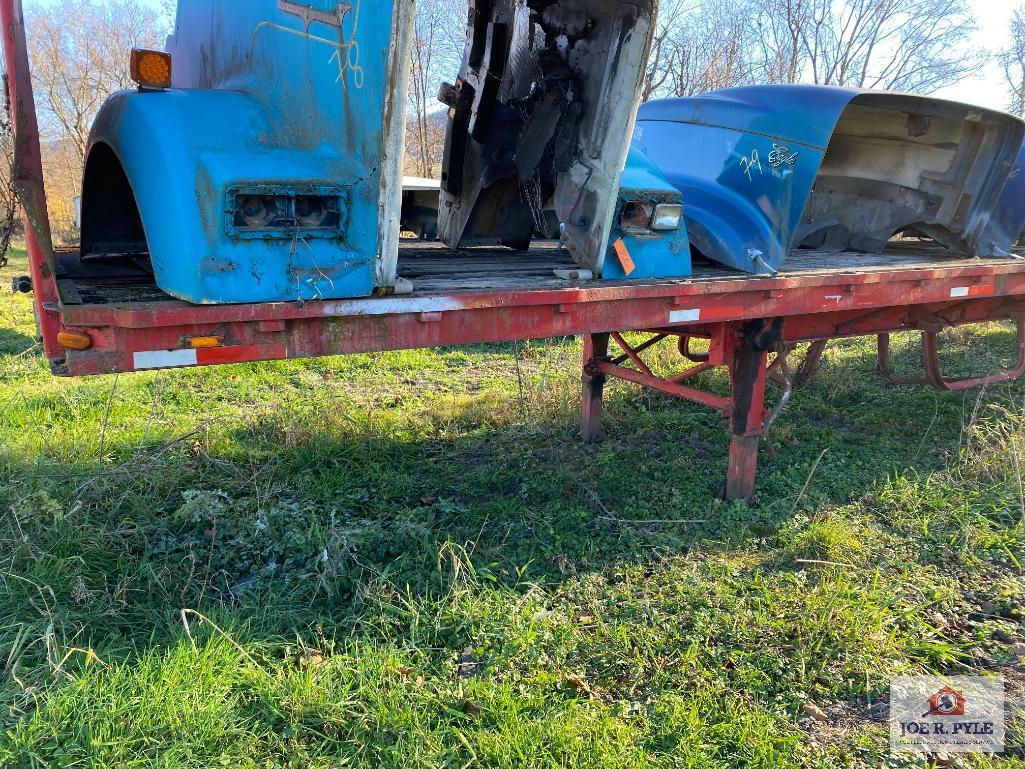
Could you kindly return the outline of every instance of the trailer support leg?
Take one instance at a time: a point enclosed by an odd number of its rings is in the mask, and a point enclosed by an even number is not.
[[[928,385],[939,391],[956,392],[1018,379],[1025,374],[1025,316],[1018,316],[1016,320],[1018,341],[1018,360],[1014,368],[979,377],[960,379],[948,379],[941,374],[938,352],[938,332],[935,328],[922,331],[922,359],[925,372],[925,378],[912,378],[899,376],[895,371],[891,361],[890,350],[890,333],[882,333],[878,335],[878,358],[877,371],[888,380],[898,385]]]
[[[754,498],[760,440],[789,399],[792,388],[792,374],[785,358],[793,349],[781,342],[782,322],[776,319],[739,324],[727,323],[706,325],[694,330],[679,328],[645,331],[652,336],[637,344],[618,333],[594,333],[584,336],[583,375],[582,438],[588,442],[600,441],[604,436],[601,425],[603,388],[608,377],[630,382],[679,398],[713,408],[729,420],[731,439],[725,497],[731,500]],[[643,352],[675,336],[681,355],[693,364],[674,375],[666,376],[655,372],[641,356]],[[728,368],[733,393],[727,396],[697,388],[692,382],[702,374],[719,366]],[[771,413],[766,411],[766,384],[771,375],[777,377],[786,388],[779,404]],[[694,353],[690,348],[690,337],[699,335],[709,340],[708,353]],[[612,339],[621,351],[617,354],[609,352]],[[769,357],[774,351],[775,358],[770,366]]]
[[[745,341],[739,344],[734,351],[730,365],[730,372],[733,394],[730,418],[731,440],[725,495],[726,500],[752,500],[755,492],[759,445],[764,423],[768,352],[757,349]]]
[[[598,367],[599,362],[608,357],[610,333],[606,333],[584,334],[583,371],[582,381],[583,385],[581,436],[585,443],[595,443],[603,441],[605,437],[602,425],[603,393],[607,377]]]

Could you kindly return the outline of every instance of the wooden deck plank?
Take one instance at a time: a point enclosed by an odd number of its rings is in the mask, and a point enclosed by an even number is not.
[[[538,243],[528,252],[518,252],[505,249],[483,248],[460,252],[451,251],[444,244],[406,241],[400,244],[399,276],[412,281],[415,295],[439,295],[493,291],[520,291],[605,285],[708,283],[746,278],[744,273],[709,262],[695,264],[693,275],[688,278],[641,281],[569,281],[555,277],[554,270],[575,267],[568,252],[553,242]],[[1015,257],[969,258],[927,243],[896,243],[883,254],[795,250],[780,272],[779,277],[792,277],[883,272],[887,271],[1020,264],[1025,272],[1025,261]],[[74,281],[74,288],[83,304],[124,304],[137,302],[174,301],[156,287],[152,281],[142,281],[134,285],[98,285],[80,279]]]

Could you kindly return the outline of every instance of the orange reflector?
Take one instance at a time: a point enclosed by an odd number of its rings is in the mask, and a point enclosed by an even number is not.
[[[628,276],[635,270],[636,266],[634,261],[623,239],[620,238],[613,244],[614,250],[625,274]]]
[[[57,343],[66,350],[83,351],[90,349],[93,343],[92,338],[87,334],[81,332],[63,331],[57,334]]]
[[[131,53],[130,74],[133,81],[146,88],[163,89],[170,88],[172,77],[172,60],[170,54],[165,52],[147,49],[133,49]]]
[[[193,337],[188,339],[187,342],[189,346],[195,349],[202,349],[218,347],[222,345],[222,341],[219,337],[212,336],[206,337]]]

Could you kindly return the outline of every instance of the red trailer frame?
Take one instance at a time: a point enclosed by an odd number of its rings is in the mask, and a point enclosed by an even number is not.
[[[1016,259],[937,260],[924,264],[789,274],[769,278],[738,275],[709,279],[611,284],[595,281],[575,285],[472,291],[315,302],[198,306],[168,299],[128,303],[74,304],[62,297],[47,218],[37,122],[29,72],[20,0],[0,0],[11,112],[16,132],[16,183],[25,211],[27,245],[39,332],[56,375],[78,376],[142,370],[575,335],[584,337],[582,436],[587,441],[601,440],[602,394],[609,376],[713,408],[729,420],[731,439],[725,497],[738,500],[753,497],[759,447],[796,385],[815,372],[827,339],[879,335],[881,373],[900,383],[923,383],[952,391],[1025,375],[1025,263]],[[1019,360],[1014,369],[971,380],[946,380],[939,371],[936,334],[945,327],[1003,319],[1018,320]],[[899,379],[888,362],[889,333],[914,330],[922,332],[925,375],[921,380]],[[670,378],[656,375],[642,357],[646,349],[674,341],[687,366]],[[687,381],[713,367],[727,367],[733,392],[726,396],[699,390]],[[766,405],[766,384],[771,378],[783,385],[783,397],[771,410]],[[801,342],[813,342],[808,355],[796,372],[790,365],[789,354]],[[624,330],[649,332],[646,342],[631,344],[621,335]],[[690,348],[692,339],[708,340],[708,352],[698,354]]]

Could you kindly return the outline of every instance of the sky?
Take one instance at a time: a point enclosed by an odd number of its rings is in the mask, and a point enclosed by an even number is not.
[[[1003,110],[1007,108],[1004,78],[994,57],[979,75],[936,93],[941,97],[994,109]],[[969,0],[974,9],[979,28],[973,37],[979,49],[998,49],[1007,44],[1009,24],[1012,12],[1024,0]],[[45,0],[22,0],[26,6],[45,4]],[[161,4],[159,0],[141,0],[158,10]]]
[[[1008,99],[1005,92],[1006,86],[1001,69],[994,59],[979,76],[963,81],[955,86],[940,91],[937,95],[945,98],[1000,110],[1007,109]],[[1021,0],[971,0],[979,28],[974,37],[975,43],[982,49],[999,49],[1007,44],[1009,24],[1013,9],[1018,6]]]

